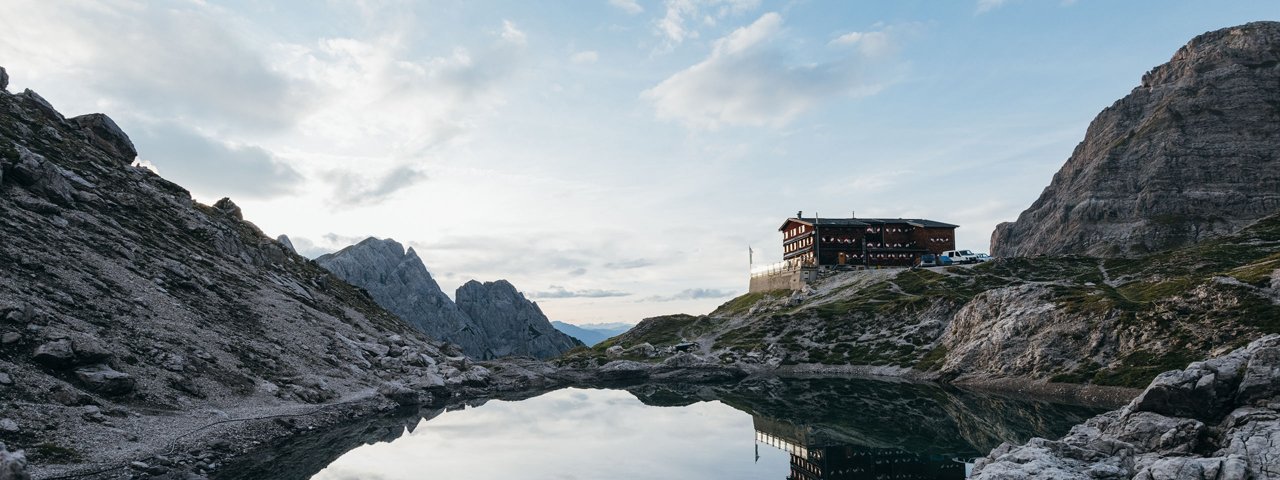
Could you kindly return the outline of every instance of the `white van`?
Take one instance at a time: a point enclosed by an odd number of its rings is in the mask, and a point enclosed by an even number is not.
[[[953,251],[948,251],[943,253],[943,255],[948,256],[955,263],[960,264],[975,263],[979,262],[978,256],[973,252],[969,250],[957,250]]]

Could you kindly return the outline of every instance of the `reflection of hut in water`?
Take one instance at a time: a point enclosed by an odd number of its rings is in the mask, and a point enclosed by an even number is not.
[[[772,446],[790,454],[790,473],[786,480],[929,479],[964,479],[966,475],[966,464],[938,455],[921,455],[901,450],[850,445],[823,438],[813,428],[794,425],[788,422],[752,415],[757,442]]]

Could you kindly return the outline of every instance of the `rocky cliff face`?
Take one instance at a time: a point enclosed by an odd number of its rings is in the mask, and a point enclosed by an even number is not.
[[[1280,22],[1257,22],[1202,34],[1176,52],[1171,61],[1146,73],[1140,86],[1098,115],[1090,125],[1083,140],[1038,199],[1012,223],[999,224],[992,236],[991,249],[995,256],[1030,256],[1040,254],[1079,254],[1097,256],[1130,256],[1182,246],[1216,235],[1233,232],[1259,218],[1280,211],[1280,100]]]
[[[482,330],[487,343],[488,356],[492,358],[516,355],[525,355],[544,359],[557,356],[582,343],[554,328],[536,304],[528,300],[508,282],[504,280],[482,283],[472,280],[458,288],[455,295],[458,308],[472,319]]]
[[[394,240],[370,238],[335,253],[318,257],[316,262],[352,284],[365,289],[381,305],[433,337],[459,345],[467,355],[481,360],[516,355],[525,355],[543,359],[554,357],[581,344],[553,327],[537,306],[527,300],[509,283],[503,280],[483,284],[473,281],[459,288],[456,293],[456,304],[443,293],[413,249],[406,250]]]
[[[31,464],[47,470],[57,464],[112,462],[120,456],[142,457],[163,451],[185,455],[176,437],[206,423],[273,412],[284,413],[367,394],[390,380],[412,385],[460,373],[447,365],[454,348],[431,340],[379,306],[360,291],[264,235],[226,198],[211,206],[195,203],[187,191],[144,168],[130,166],[135,154],[129,138],[104,114],[66,118],[31,90],[16,94],[0,91],[0,297],[0,443],[23,451]],[[278,434],[293,428],[281,423],[254,430]],[[383,389],[394,395],[422,393],[402,387]],[[230,435],[215,427],[205,434]],[[202,435],[188,435],[183,442],[195,442]]]
[[[335,253],[316,258],[318,264],[349,283],[365,289],[380,305],[434,338],[457,344],[470,356],[487,359],[488,342],[483,331],[443,293],[413,249],[406,249],[395,240],[370,238]]]
[[[1280,479],[1280,336],[1269,336],[1225,356],[1191,364],[1185,370],[1162,373],[1136,398],[1122,409],[1103,414],[1073,428],[1070,434],[1057,441],[1035,438],[1020,446],[1004,444],[976,463],[974,479],[1011,479],[1034,478],[1078,479],[1101,478],[1153,480],[1162,479],[1212,480],[1221,479]]]

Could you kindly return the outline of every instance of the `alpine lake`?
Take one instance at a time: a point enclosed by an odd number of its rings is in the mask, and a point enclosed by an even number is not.
[[[232,480],[266,478],[330,480],[500,479],[963,479],[971,472],[972,462],[1003,442],[1024,442],[1032,437],[1056,438],[1104,408],[1050,403],[968,391],[949,386],[858,378],[768,378],[725,384],[644,384],[608,389],[563,388],[523,399],[478,401],[448,410],[415,410],[351,423],[344,427],[308,433],[268,447],[221,469],[213,478]]]

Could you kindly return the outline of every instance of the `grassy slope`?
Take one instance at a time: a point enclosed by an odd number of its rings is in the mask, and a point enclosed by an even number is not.
[[[1053,381],[1133,386],[1144,385],[1161,371],[1182,367],[1212,351],[1239,346],[1261,334],[1280,332],[1280,306],[1272,300],[1271,275],[1280,265],[1280,216],[1275,214],[1233,235],[1138,259],[1103,259],[1084,257],[1049,257],[1004,259],[970,268],[904,271],[879,281],[823,290],[794,307],[783,300],[787,292],[751,293],[731,300],[707,316],[673,315],[648,319],[629,332],[568,356],[571,361],[598,357],[611,345],[629,346],[647,342],[659,347],[693,339],[708,342],[723,361],[742,359],[750,352],[767,357],[775,344],[786,352],[782,363],[816,363],[842,365],[888,365],[930,370],[938,368],[946,354],[937,341],[951,315],[982,292],[1006,286],[1038,284],[1051,288],[1051,300],[1063,313],[1087,319],[1118,318],[1128,338],[1160,339],[1160,347],[1133,346],[1107,366],[1089,362],[1055,374]]]

